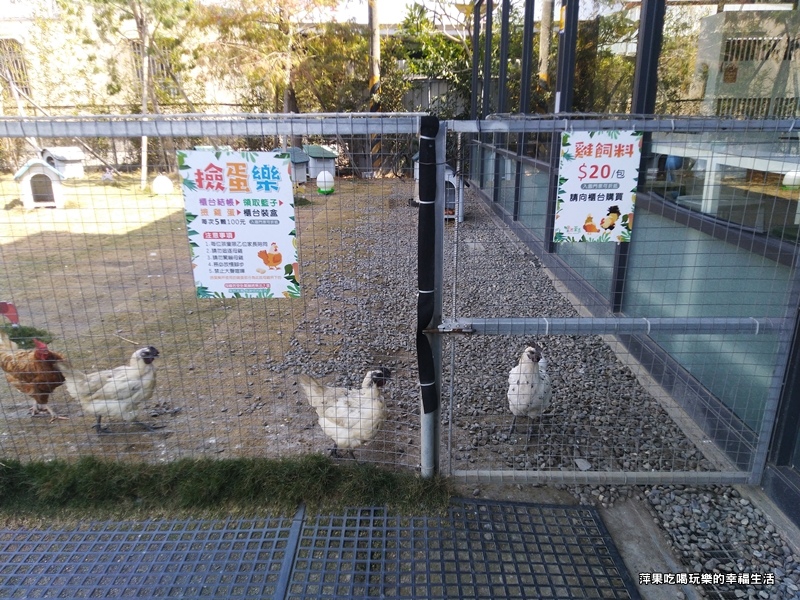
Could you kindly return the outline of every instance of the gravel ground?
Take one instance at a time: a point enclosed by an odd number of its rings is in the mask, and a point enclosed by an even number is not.
[[[507,433],[508,413],[503,401],[505,380],[495,374],[514,365],[522,340],[498,337],[477,337],[458,342],[455,377],[454,468],[555,469],[705,471],[713,466],[681,430],[691,428],[688,420],[680,426],[637,381],[636,374],[618,360],[610,346],[597,337],[541,337],[537,340],[544,346],[555,393],[550,416],[533,425],[532,437],[526,445]],[[583,504],[607,507],[631,497],[646,504],[658,525],[666,532],[674,553],[689,574],[710,574],[713,583],[695,586],[701,593],[714,598],[800,599],[800,559],[795,546],[767,519],[764,512],[729,486],[676,486],[558,485]],[[456,306],[459,316],[507,317],[516,316],[579,316],[566,299],[557,292],[536,258],[497,229],[478,202],[468,202],[468,209],[481,217],[466,221],[459,229],[459,262]],[[741,575],[774,577],[774,583],[731,583]],[[488,258],[495,265],[503,265],[503,276],[486,280],[493,267],[484,263]]]
[[[713,597],[736,598],[797,599],[800,595],[800,557],[782,532],[770,521],[762,510],[732,487],[724,486],[691,487],[687,486],[654,486],[643,489],[642,494],[649,504],[655,520],[668,534],[674,554],[681,560],[688,573],[710,574],[727,577],[726,582],[712,587],[719,595]],[[748,584],[729,582],[741,575],[762,576],[761,584],[754,579]],[[773,583],[767,581],[771,576]]]
[[[360,460],[414,469],[419,464],[419,396],[415,358],[417,209],[408,205],[409,189],[400,187],[364,206],[359,198],[357,219],[341,218],[304,239],[304,214],[299,221],[301,271],[305,297],[290,314],[251,328],[263,315],[243,317],[244,303],[185,304],[186,322],[203,333],[204,341],[190,358],[189,372],[203,377],[172,375],[187,344],[162,338],[165,362],[157,396],[180,412],[169,415],[171,435],[99,440],[86,434],[79,408],[59,398],[59,408],[72,411],[74,419],[49,427],[25,416],[26,402],[10,393],[4,441],[11,450],[38,458],[100,452],[110,456],[139,452],[150,459],[169,460],[179,456],[256,454],[263,455],[323,451],[330,444],[319,429],[315,414],[293,385],[294,373],[305,372],[339,385],[357,385],[368,368],[379,365],[392,366],[396,375],[386,389],[389,417],[374,441],[355,452]],[[641,373],[621,362],[610,344],[597,336],[536,336],[548,359],[554,392],[553,404],[541,420],[521,420],[513,433],[506,398],[508,371],[514,366],[528,340],[510,336],[472,336],[444,340],[445,393],[453,381],[452,405],[443,406],[443,471],[481,469],[572,471],[708,471],[714,466],[687,436],[692,422],[669,414],[640,382]],[[580,503],[609,506],[633,497],[647,503],[689,573],[773,573],[773,585],[730,585],[730,594],[713,596],[712,591],[726,586],[700,587],[712,597],[799,598],[800,561],[782,532],[769,525],[762,511],[748,503],[731,487],[560,486]],[[468,190],[465,223],[448,222],[446,230],[445,315],[466,317],[577,316],[576,310],[555,287],[535,256],[492,220],[486,208]],[[162,302],[173,292],[165,286],[184,279],[185,237],[171,260],[161,257],[152,266],[165,285]],[[264,351],[261,330],[267,330],[287,347]],[[308,218],[329,218],[318,207],[311,207]],[[163,274],[164,264],[173,265],[177,272]],[[453,248],[458,250],[458,267],[453,270]],[[200,319],[213,310],[211,325]],[[171,226],[183,236],[180,219]],[[103,290],[91,277],[85,284]]]
[[[444,341],[445,389],[454,380],[452,411],[443,406],[444,470],[455,469],[706,471],[714,466],[685,434],[691,422],[676,422],[638,381],[637,374],[619,360],[611,346],[598,336],[537,336],[548,358],[555,399],[544,419],[519,424],[513,433],[505,396],[508,370],[514,366],[527,341],[509,336],[473,336]],[[390,416],[382,433],[359,453],[360,458],[417,466],[418,408],[413,338],[410,333],[415,317],[415,292],[407,283],[416,276],[416,256],[398,250],[416,241],[416,211],[397,201],[379,221],[368,219],[346,235],[346,241],[369,249],[359,270],[331,262],[320,277],[315,293],[329,319],[305,319],[300,329],[306,334],[295,339],[278,370],[307,370],[345,385],[356,385],[363,369],[380,361],[395,368],[397,376],[389,393]],[[609,507],[632,496],[650,506],[654,520],[664,529],[687,573],[727,575],[774,574],[774,584],[725,583],[695,586],[708,597],[797,599],[800,562],[785,537],[767,522],[765,515],[730,487],[559,485],[581,503]],[[465,223],[458,224],[458,244],[454,222],[448,222],[445,247],[458,250],[458,267],[454,270],[452,249],[446,257],[445,316],[451,316],[453,301],[460,317],[578,316],[566,298],[558,292],[536,258],[494,222],[479,201],[468,193]],[[321,342],[310,350],[309,339]]]

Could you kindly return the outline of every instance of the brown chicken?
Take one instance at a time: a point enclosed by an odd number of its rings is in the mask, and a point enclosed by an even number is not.
[[[0,366],[3,370],[9,383],[22,393],[31,397],[34,402],[29,411],[33,417],[45,412],[51,415],[50,423],[58,419],[67,419],[68,417],[60,416],[47,404],[52,392],[64,383],[65,379],[63,375],[56,366],[56,362],[64,360],[63,356],[50,350],[46,344],[37,339],[33,340],[36,349],[30,350],[19,350],[17,346],[4,332],[0,330]]]
[[[614,205],[609,208],[607,216],[602,218],[600,222],[601,228],[608,230],[613,230],[618,219],[620,218],[621,214],[620,210],[618,206]]]
[[[279,251],[277,244],[273,241],[270,245],[269,251],[263,249],[257,253],[259,257],[269,269],[279,269],[282,262],[282,255]]]
[[[588,215],[582,228],[587,232],[591,233],[595,233],[599,231],[596,225],[594,224],[592,215]]]

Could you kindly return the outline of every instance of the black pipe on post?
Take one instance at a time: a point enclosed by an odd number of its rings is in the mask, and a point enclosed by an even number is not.
[[[561,25],[559,29],[558,61],[557,68],[555,113],[571,112],[574,93],[574,81],[579,15],[579,0],[562,0],[561,13]],[[548,205],[545,225],[544,242],[545,250],[551,253],[555,251],[553,239],[554,232],[556,200],[559,178],[561,133],[554,131],[551,143],[550,169],[549,182]]]
[[[498,94],[497,113],[507,113],[507,99],[508,95],[507,82],[509,47],[509,27],[511,4],[511,0],[502,0],[500,49],[498,83]]]
[[[485,0],[485,4],[486,8],[485,12],[486,20],[485,29],[484,52],[483,85],[483,103],[481,114],[484,118],[492,112],[491,105],[491,86],[492,72],[491,68],[492,32],[492,24],[493,0]]]
[[[641,12],[631,110],[632,114],[643,115],[653,114],[655,110],[658,76],[658,63],[661,49],[666,8],[666,0],[642,0]],[[630,242],[617,244],[614,261],[611,295],[611,312],[618,313],[622,311],[625,285],[630,247]],[[650,153],[651,133],[644,133],[638,183],[642,187],[645,183],[647,168],[647,158]]]
[[[534,10],[535,0],[526,0],[524,8],[523,39],[520,92],[520,104],[518,110],[519,114],[526,114],[529,110],[532,61],[532,51],[534,27]],[[521,197],[522,169],[520,158],[525,154],[526,135],[523,131],[517,135],[517,157],[516,166],[513,211],[512,217],[515,222],[519,219]]]
[[[562,20],[559,34],[557,75],[556,88],[556,102],[555,113],[571,112],[573,108],[574,86],[579,17],[579,0],[562,0],[561,14]]]
[[[509,51],[509,24],[511,5],[511,0],[502,0],[499,48],[499,62],[496,112],[503,114],[507,111],[507,98],[508,94],[507,87],[507,67]],[[501,179],[500,181],[501,163],[508,159],[495,155],[492,198],[494,202],[500,201]],[[506,146],[508,142],[508,134],[493,134],[493,147]]]
[[[521,65],[520,100],[519,113],[524,114],[528,113],[530,101],[530,94],[532,63],[532,51],[534,32],[534,14],[535,0],[526,0],[524,7],[523,38],[523,43]]]
[[[631,113],[639,115],[652,114],[655,109],[658,75],[658,63],[661,49],[666,8],[666,0],[642,0],[641,9],[640,26],[638,36],[636,63],[634,78]]]
[[[436,117],[426,116],[421,118],[419,148],[419,201],[418,250],[418,312],[416,338],[419,378],[422,404],[421,443],[421,467],[423,477],[432,477],[438,470],[438,447],[439,391],[436,380],[436,369],[433,348],[429,338],[424,332],[432,323],[435,313],[435,281],[436,233],[437,223],[436,214],[437,174],[436,139],[439,129],[439,122]]]
[[[480,11],[483,0],[476,0],[473,5],[473,21],[472,44],[472,95],[470,105],[470,119],[475,120],[479,117],[478,108],[478,94],[474,92],[479,89],[480,38]]]

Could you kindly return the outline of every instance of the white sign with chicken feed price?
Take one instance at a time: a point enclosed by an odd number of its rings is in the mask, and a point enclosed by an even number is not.
[[[630,242],[641,152],[642,132],[613,130],[609,131],[568,132],[562,133],[560,153],[559,179],[554,234],[554,242]]]
[[[198,298],[291,298],[300,296],[297,255],[293,187],[290,175],[290,155],[281,153],[197,150],[177,152],[178,167],[181,178],[192,265]]]

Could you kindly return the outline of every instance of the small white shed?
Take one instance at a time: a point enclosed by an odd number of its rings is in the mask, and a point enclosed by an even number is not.
[[[85,156],[82,148],[75,146],[67,147],[52,147],[44,148],[41,153],[44,161],[64,175],[65,178],[84,178],[84,170],[83,161]]]
[[[457,219],[459,223],[464,221],[463,198],[463,191],[461,179],[450,166],[446,164],[445,169],[445,219]],[[419,151],[412,156],[412,160],[414,165],[414,196],[413,201],[418,203],[420,201],[419,194]]]
[[[298,184],[305,184],[308,177],[308,165],[310,161],[309,157],[304,151],[299,148],[294,147],[290,147],[285,150],[277,148],[272,151],[279,153],[285,152],[289,154],[292,168],[290,173],[292,182]]]
[[[308,176],[315,181],[317,177],[321,172],[326,171],[332,175],[336,175],[335,165],[335,161],[339,154],[327,148],[319,145],[304,145],[303,149],[309,158],[308,172]]]
[[[20,199],[26,209],[45,208],[63,208],[65,204],[65,197],[61,182],[65,178],[63,174],[41,159],[31,159],[14,174],[14,179],[18,182],[20,193]]]

